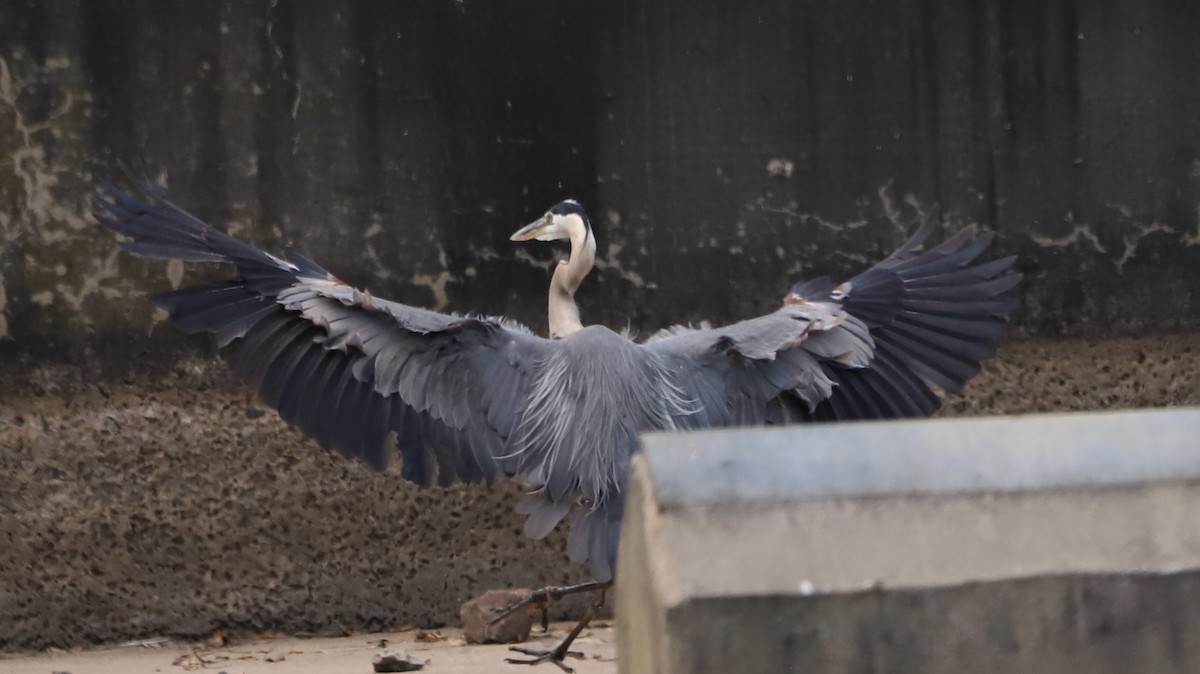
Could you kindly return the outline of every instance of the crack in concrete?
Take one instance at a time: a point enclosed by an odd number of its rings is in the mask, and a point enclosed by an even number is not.
[[[907,234],[910,230],[910,225],[904,221],[902,211],[896,204],[891,195],[892,187],[894,183],[894,179],[890,179],[877,189],[877,194],[886,218],[899,230]],[[902,202],[915,210],[919,214],[923,216],[925,212],[914,193],[908,192],[902,197]]]
[[[1043,248],[1063,248],[1078,244],[1089,243],[1097,253],[1105,253],[1109,252],[1087,223],[1074,224],[1074,215],[1068,211],[1066,218],[1067,223],[1075,225],[1069,233],[1060,237],[1053,237],[1035,234],[1030,234],[1030,238],[1034,243]]]
[[[104,281],[119,278],[118,256],[121,252],[119,248],[113,246],[108,254],[104,259],[93,258],[92,265],[95,272],[84,277],[82,286],[76,291],[64,283],[56,285],[54,290],[57,297],[66,302],[76,314],[82,314],[83,304],[89,296],[98,293],[109,299],[124,297],[126,293],[118,289],[104,286]],[[180,275],[182,275],[182,263],[180,263]]]
[[[1118,273],[1123,273],[1125,264],[1131,259],[1136,256],[1139,245],[1144,238],[1150,235],[1158,233],[1166,233],[1173,234],[1177,233],[1175,228],[1160,222],[1156,221],[1139,228],[1135,236],[1123,236],[1124,249],[1121,255],[1114,262]]]
[[[435,311],[440,311],[450,304],[450,299],[447,292],[447,284],[452,281],[462,281],[448,271],[447,257],[444,249],[439,244],[438,249],[438,260],[442,269],[437,275],[420,273],[413,275],[410,280],[412,284],[429,289],[434,296],[434,304],[431,308]]]
[[[815,214],[797,211],[794,202],[787,207],[759,206],[762,212],[781,214],[793,219],[795,219],[802,223],[814,223],[823,228],[836,232],[841,232],[847,229],[852,229],[862,226],[856,222],[844,224],[838,224]]]
[[[388,265],[384,263],[375,246],[373,240],[385,231],[379,213],[370,213],[371,223],[363,234],[363,240],[365,244],[362,249],[362,254],[365,260],[373,267],[372,276],[382,281],[390,280],[396,276]]]

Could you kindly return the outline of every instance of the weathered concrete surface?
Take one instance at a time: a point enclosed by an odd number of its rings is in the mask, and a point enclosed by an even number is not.
[[[162,320],[140,295],[197,279],[197,271],[119,256],[108,233],[86,225],[91,175],[146,161],[163,171],[184,206],[261,244],[306,248],[339,274],[382,295],[428,306],[511,315],[541,329],[549,249],[508,244],[506,234],[565,195],[589,205],[600,233],[600,270],[581,296],[587,318],[649,330],[673,320],[733,320],[773,306],[789,282],[814,273],[850,273],[898,243],[920,210],[939,200],[955,223],[975,221],[1000,232],[998,252],[1019,254],[1027,279],[1022,323],[1040,332],[1102,334],[1200,323],[1200,222],[1200,91],[1192,85],[1200,64],[1193,42],[1200,20],[1187,0],[1093,4],[1058,2],[697,2],[686,0],[502,3],[444,0],[331,4],[282,0],[205,2],[9,0],[0,19],[0,157],[0,263],[0,362],[51,359],[116,370],[142,349],[134,340]],[[160,365],[178,356],[184,344],[170,339],[141,354]],[[721,276],[695,274],[720,265]]]
[[[754,663],[759,653],[742,649],[767,648],[769,644],[739,638],[744,621],[732,620],[745,615],[772,616],[794,628],[785,659],[795,665],[795,670],[847,674],[864,671],[882,674],[1059,674],[1194,673],[1199,618],[1193,597],[1200,588],[1200,574],[1190,572],[1170,575],[1070,576],[1014,581],[996,585],[970,585],[915,591],[899,590],[882,595],[872,592],[816,598],[802,609],[787,600],[759,597],[729,605],[729,619],[706,618],[718,634],[693,656],[698,660],[712,658],[727,662],[729,653],[745,654]],[[738,672],[772,671],[738,663]],[[872,625],[889,625],[888,630],[872,631]],[[681,615],[681,630],[691,627]]]
[[[618,572],[617,620],[622,672],[774,672],[784,665],[797,671],[952,672],[1192,672],[1200,665],[1200,609],[1181,599],[1200,587],[1200,536],[1194,524],[1200,500],[1200,408],[1082,415],[860,424],[839,427],[647,436],[634,467]]]

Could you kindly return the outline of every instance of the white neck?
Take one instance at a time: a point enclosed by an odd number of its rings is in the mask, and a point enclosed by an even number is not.
[[[582,328],[579,312],[573,296],[583,280],[593,267],[595,259],[596,242],[590,228],[581,226],[570,231],[571,251],[569,260],[559,262],[554,272],[550,286],[548,312],[550,338],[562,338]]]

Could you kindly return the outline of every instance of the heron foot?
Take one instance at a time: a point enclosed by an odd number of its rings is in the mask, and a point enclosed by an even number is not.
[[[545,662],[552,662],[565,672],[571,674],[575,671],[563,661],[568,656],[579,658],[584,658],[583,652],[567,650],[571,640],[565,640],[559,646],[552,650],[542,650],[510,646],[509,650],[530,656],[530,658],[506,658],[505,661],[512,664],[536,665]]]
[[[600,586],[598,599],[592,604],[587,612],[560,644],[551,651],[544,651],[510,646],[510,650],[533,656],[529,659],[506,658],[506,662],[514,664],[521,664],[534,665],[549,661],[555,664],[564,671],[570,673],[575,671],[565,663],[565,658],[569,655],[582,658],[583,654],[579,652],[569,650],[572,643],[595,617],[604,606],[606,599],[606,589],[611,588],[611,581],[604,583],[592,583],[571,587],[574,593],[590,590],[595,591]],[[590,586],[585,589],[578,589],[585,586]]]

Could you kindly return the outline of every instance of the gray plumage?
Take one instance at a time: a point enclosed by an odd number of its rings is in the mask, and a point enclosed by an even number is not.
[[[776,312],[721,328],[670,328],[639,344],[604,327],[579,325],[571,294],[592,263],[586,247],[579,268],[564,266],[550,309],[561,313],[555,339],[545,339],[506,319],[448,315],[374,298],[341,282],[314,262],[293,252],[278,258],[220,232],[175,206],[153,185],[142,185],[143,200],[112,187],[97,216],[101,223],[127,237],[120,247],[146,257],[235,264],[237,278],[153,296],[182,331],[213,333],[233,369],[288,421],[327,447],[382,469],[396,445],[404,477],[418,484],[490,481],[498,474],[518,476],[535,490],[518,504],[527,535],[539,539],[575,510],[567,552],[573,560],[589,563],[596,580],[612,579],[629,462],[641,431],[804,421],[928,415],[941,404],[928,383],[955,393],[994,350],[995,342],[1016,302],[1013,289],[1021,277],[1009,271],[1013,258],[980,264],[974,262],[991,240],[968,229],[927,250],[922,247],[937,221],[929,217],[909,241],[885,261],[838,287],[824,278],[796,285]],[[586,216],[574,201],[545,218],[577,217],[584,228],[571,239],[595,247]],[[550,238],[548,224],[529,235]]]

